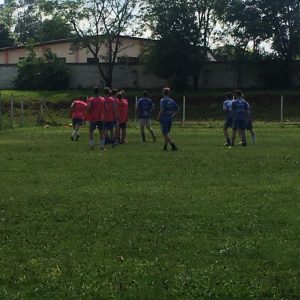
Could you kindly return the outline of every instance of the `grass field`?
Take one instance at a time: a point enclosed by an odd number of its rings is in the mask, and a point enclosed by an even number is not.
[[[73,144],[69,139],[71,129],[62,127],[51,127],[47,129],[36,127],[0,131],[1,190],[0,197],[0,299],[300,299],[300,170],[300,127],[281,128],[275,125],[256,127],[258,143],[247,148],[224,148],[221,128],[189,127],[174,127],[173,135],[180,151],[162,153],[162,138],[155,144],[141,144],[137,128],[129,129],[129,144],[102,152],[88,150],[86,128],[82,133],[81,140]]]

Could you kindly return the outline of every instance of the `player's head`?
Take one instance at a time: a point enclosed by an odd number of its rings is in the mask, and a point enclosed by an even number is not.
[[[166,96],[170,96],[171,91],[169,87],[165,87],[162,91],[163,96],[168,97]]]
[[[94,87],[93,90],[94,95],[98,96],[99,94],[99,87]]]
[[[104,95],[106,96],[110,95],[110,88],[109,87],[105,87],[103,91]]]
[[[125,95],[125,91],[123,90],[121,90],[118,92],[122,94],[122,97],[126,96]]]
[[[232,100],[233,98],[233,94],[230,92],[228,92],[226,96],[228,100]]]
[[[120,92],[118,94],[117,92],[117,97],[120,101],[123,97],[123,94]]]
[[[148,97],[148,93],[145,89],[142,94],[143,94],[143,97]]]
[[[111,91],[111,95],[114,97],[116,97],[118,93],[118,90],[116,89],[112,89]]]
[[[236,93],[237,98],[241,98],[243,95],[243,94],[241,90],[236,90],[235,95]]]

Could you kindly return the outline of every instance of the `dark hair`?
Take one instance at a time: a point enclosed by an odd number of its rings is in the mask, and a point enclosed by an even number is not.
[[[163,89],[162,94],[165,96],[169,96],[171,92],[170,88],[166,87],[164,88]]]
[[[228,92],[227,95],[227,99],[233,99],[233,94],[230,92]]]
[[[118,90],[116,89],[112,89],[111,92],[112,95],[115,96],[118,94]]]
[[[105,87],[103,91],[104,91],[104,95],[109,95],[110,93],[110,88],[109,87]]]
[[[243,94],[241,90],[236,90],[236,96],[239,97],[243,96]]]
[[[99,95],[99,87],[94,87],[93,90],[93,92],[95,95]]]
[[[143,96],[146,97],[148,97],[148,93],[145,89],[143,92]]]
[[[122,90],[120,92],[122,95],[123,98],[125,96],[125,92],[126,91]]]
[[[122,92],[118,92],[120,93],[117,93],[117,97],[118,99],[122,99],[123,97],[123,96]]]

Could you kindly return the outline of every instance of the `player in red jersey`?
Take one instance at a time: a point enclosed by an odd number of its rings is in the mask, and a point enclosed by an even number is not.
[[[93,150],[95,146],[94,137],[94,130],[97,128],[99,132],[100,140],[100,150],[104,150],[104,141],[105,143],[104,136],[104,98],[100,97],[99,94],[99,89],[100,88],[96,87],[93,90],[94,96],[89,98],[87,102],[87,111],[89,122],[89,141],[90,149]]]
[[[126,138],[125,140],[126,135],[126,131],[128,119],[128,100],[124,98],[125,93],[123,92],[125,91],[122,91],[117,94],[118,104],[118,114],[119,120],[118,118],[119,124],[119,135],[118,137],[121,144],[127,143]]]
[[[71,138],[72,141],[78,141],[79,137],[80,137],[79,133],[79,129],[81,128],[85,119],[87,104],[84,100],[84,97],[80,96],[79,98],[74,100],[71,105],[71,114],[72,120],[73,132],[70,138]]]
[[[108,135],[109,132],[109,138],[110,142],[113,146],[117,145],[117,141],[115,139],[115,127],[118,119],[117,108],[117,102],[114,96],[116,96],[117,92],[112,91],[112,95],[110,97],[110,90],[108,87],[104,88],[104,111],[105,131],[105,135]]]

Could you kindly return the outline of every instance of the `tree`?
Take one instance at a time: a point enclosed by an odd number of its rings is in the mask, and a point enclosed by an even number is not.
[[[4,47],[8,47],[14,45],[14,40],[10,37],[10,33],[6,27],[2,24],[0,24],[0,48]]]
[[[41,23],[42,17],[38,4],[38,0],[17,0],[14,2],[15,12],[16,17],[14,21],[15,23],[14,34],[18,43],[25,45],[28,41],[30,39],[37,41],[36,34],[38,31]]]
[[[92,54],[97,64],[98,69],[101,76],[105,81],[107,86],[112,86],[114,67],[119,53],[124,49],[122,45],[121,35],[126,33],[134,20],[134,12],[137,5],[137,1],[133,0],[53,0],[50,4],[48,0],[44,7],[53,14],[57,15],[67,20],[72,26],[77,37],[77,42],[83,47],[88,49]],[[105,61],[104,65],[100,60],[100,58]]]
[[[211,33],[215,25],[215,10],[219,3],[219,0],[185,0],[171,1],[147,0],[145,6],[145,15],[144,20],[153,33],[153,38],[157,40],[150,52],[150,63],[152,68],[156,68],[156,73],[163,77],[172,76],[176,81],[180,80],[181,88],[185,87],[187,77],[192,75],[195,91],[198,87],[199,77],[203,63],[207,60],[207,52],[210,44],[209,42]]]
[[[75,37],[73,30],[73,29],[70,24],[67,23],[67,21],[57,16],[55,16],[51,19],[46,19],[40,23],[38,30],[36,34],[35,40],[39,42],[55,40],[69,38]]]
[[[262,0],[256,2],[261,11],[264,16],[265,21],[264,25],[266,29],[271,33],[272,41],[272,46],[275,51],[279,56],[281,58],[288,62],[296,58],[296,56],[300,54],[300,0],[285,0],[287,1],[275,0],[271,1],[269,0]]]

